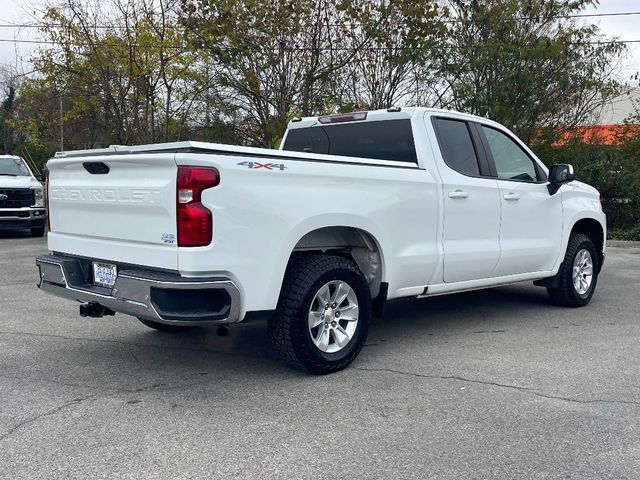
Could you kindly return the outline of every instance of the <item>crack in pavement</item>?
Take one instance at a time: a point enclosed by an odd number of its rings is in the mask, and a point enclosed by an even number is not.
[[[59,381],[49,378],[25,378],[0,373],[0,378],[15,381],[23,381],[36,382],[60,386],[93,390],[98,391],[86,398],[91,398],[96,397],[101,394],[132,394],[156,391],[163,392],[186,389],[205,385],[212,382],[219,382],[220,378],[214,375],[210,376],[208,371],[198,371],[184,377],[185,382],[181,383],[167,383],[162,381],[162,379],[157,380],[152,383],[132,388],[127,388],[105,385],[97,385]],[[190,379],[196,379],[194,382]],[[226,378],[223,374],[222,378]]]
[[[374,368],[356,367],[352,366],[353,369],[372,372],[383,372],[407,376],[422,378],[446,380],[455,380],[464,382],[492,386],[509,389],[529,393],[542,398],[558,400],[574,403],[583,404],[593,404],[598,403],[609,404],[640,405],[640,401],[622,400],[589,399],[585,400],[581,400],[573,398],[542,393],[536,389],[514,385],[466,378],[454,375],[431,375],[385,368]]]
[[[5,433],[0,436],[0,443],[12,435],[21,428],[26,425],[32,424],[42,418],[53,415],[71,406],[79,404],[96,396],[98,393],[87,396],[88,397],[77,398],[73,400],[55,408],[37,415],[31,418],[25,420],[17,424],[11,428]]]
[[[356,367],[352,366],[351,368],[358,370],[374,372],[384,372],[416,377],[423,378],[449,380],[457,380],[465,382],[474,383],[518,390],[527,391],[532,391],[532,389],[515,385],[503,384],[494,382],[470,379],[463,377],[450,375],[448,376],[423,374],[392,369],[386,368],[374,368]]]
[[[60,386],[76,388],[84,388],[98,390],[104,390],[104,387],[100,386],[89,385],[73,383],[59,381],[55,380],[38,378],[31,378],[27,381],[34,381],[42,383],[55,385]],[[0,378],[8,380],[20,381],[27,379],[21,377],[2,374],[0,372]]]

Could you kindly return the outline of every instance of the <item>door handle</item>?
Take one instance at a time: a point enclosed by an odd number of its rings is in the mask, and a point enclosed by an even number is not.
[[[449,198],[456,199],[464,199],[468,197],[467,191],[459,190],[451,191],[448,194]]]
[[[511,192],[511,193],[504,194],[503,198],[506,200],[511,201],[515,201],[519,200],[520,196],[519,194]]]

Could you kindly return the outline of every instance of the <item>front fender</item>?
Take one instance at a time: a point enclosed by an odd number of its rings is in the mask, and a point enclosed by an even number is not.
[[[604,257],[606,246],[606,217],[601,206],[599,194],[595,188],[580,182],[572,182],[563,186],[557,194],[562,194],[563,218],[563,229],[561,253],[554,266],[554,275],[558,271],[566,253],[569,238],[576,224],[582,220],[588,219],[597,221],[602,229],[603,237],[603,242],[602,253]]]

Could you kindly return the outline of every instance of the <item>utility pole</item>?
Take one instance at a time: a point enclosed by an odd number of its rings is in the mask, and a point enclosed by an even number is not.
[[[64,151],[64,129],[63,108],[63,104],[62,93],[60,96],[60,104],[59,102],[60,110],[60,151]]]
[[[209,64],[207,60],[206,67],[206,73],[205,71],[207,85],[205,99],[205,131],[203,136],[203,140],[208,142],[212,141],[211,136],[210,121],[211,123],[210,114],[210,85],[209,68]]]

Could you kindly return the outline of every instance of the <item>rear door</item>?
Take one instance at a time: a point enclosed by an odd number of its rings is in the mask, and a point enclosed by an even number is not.
[[[550,195],[547,186],[547,180],[544,172],[531,156],[512,136],[501,130],[484,125],[480,127],[486,143],[490,161],[495,165],[502,209],[500,235],[501,255],[495,274],[499,276],[552,270],[559,255],[562,238],[562,198],[560,194]]]
[[[499,233],[500,227],[500,197],[496,179],[492,178],[484,151],[480,144],[476,124],[453,118],[436,117],[432,119],[441,152],[441,158],[436,158],[441,179],[443,183],[444,209],[443,241],[444,257],[444,282],[458,282],[492,277],[500,255]]]
[[[50,220],[49,249],[53,251],[109,261],[177,270],[176,213],[176,167],[174,153],[148,154],[131,154],[62,158],[55,158],[48,163]]]

